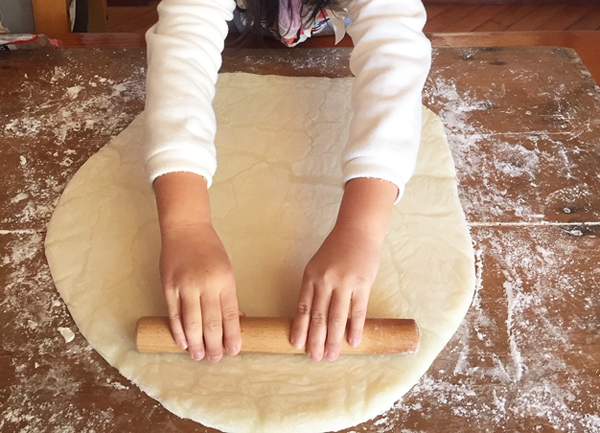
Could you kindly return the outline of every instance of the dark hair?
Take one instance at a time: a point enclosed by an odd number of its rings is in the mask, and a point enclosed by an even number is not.
[[[278,21],[279,9],[280,0],[245,0],[248,23],[246,33],[251,33],[260,38],[265,35],[265,29],[270,29],[275,28]],[[335,3],[335,0],[302,0],[303,4],[302,9],[302,16],[308,16],[313,20],[321,9]]]

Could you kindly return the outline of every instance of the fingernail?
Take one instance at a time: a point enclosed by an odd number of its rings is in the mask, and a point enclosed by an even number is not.
[[[318,362],[322,360],[322,355],[320,356],[317,355],[319,354],[311,353],[310,356],[313,361]]]
[[[211,362],[217,362],[221,360],[222,356],[223,355],[209,355],[207,359]]]
[[[353,337],[351,340],[351,346],[355,348],[359,346],[361,341],[360,337]]]
[[[228,355],[233,356],[240,352],[240,347],[236,345],[232,345],[227,348],[227,351]]]
[[[198,361],[203,359],[205,353],[198,351],[192,353],[192,359]]]
[[[187,350],[188,346],[186,342],[182,341],[180,341],[178,345],[179,345],[179,347],[183,350]]]
[[[335,356],[334,352],[326,352],[325,356],[328,361],[334,361],[336,360],[336,356]]]

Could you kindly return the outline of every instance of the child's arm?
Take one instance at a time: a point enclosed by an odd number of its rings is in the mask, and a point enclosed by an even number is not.
[[[350,310],[350,331],[347,338],[352,345],[360,341],[370,289],[378,270],[381,244],[388,227],[392,204],[400,199],[405,185],[413,172],[420,140],[421,122],[421,92],[431,64],[431,47],[422,30],[426,20],[425,10],[420,0],[355,0],[351,5],[350,15],[353,22],[348,30],[355,46],[350,59],[350,68],[355,77],[352,94],[353,117],[350,128],[349,140],[343,155],[343,170],[346,186],[336,226],[307,266],[301,290],[300,300],[291,338],[293,343],[299,347],[306,346],[313,359],[336,359],[339,355],[347,318]]]
[[[355,77],[352,90],[352,104],[353,118],[350,126],[349,139],[343,154],[343,172],[345,181],[359,177],[369,177],[383,179],[395,184],[399,188],[397,200],[401,197],[405,185],[413,173],[420,141],[422,108],[422,90],[431,65],[431,44],[422,32],[426,19],[426,13],[421,0],[355,0],[350,10],[352,25],[347,29],[355,45],[350,60],[350,68]]]
[[[151,181],[164,174],[175,172],[192,172],[204,177],[210,187],[216,168],[216,152],[214,142],[216,127],[214,110],[212,106],[218,74],[222,61],[221,53],[228,30],[227,21],[231,19],[235,4],[234,0],[162,0],[158,6],[159,20],[146,34],[148,61],[145,114],[146,136],[146,167]]]
[[[225,352],[231,356],[239,353],[241,345],[239,314],[234,276],[229,258],[221,241],[213,227],[211,220],[207,185],[203,178],[193,173],[173,173],[159,177],[154,183],[154,187],[158,210],[162,245],[160,263],[162,284],[168,308],[171,328],[177,344],[184,349],[188,348],[193,359],[198,360],[205,358],[212,361],[219,361]]]
[[[235,4],[234,0],[164,0],[158,6],[159,22],[146,33],[148,56],[147,91],[145,118],[146,130],[145,151],[147,171],[155,189],[161,232],[161,274],[164,292],[168,307],[172,333],[181,348],[187,347],[194,359],[220,360],[224,352],[234,355],[240,351],[241,341],[235,284],[231,265],[223,246],[211,223],[207,191],[216,168],[216,153],[214,143],[216,124],[212,103],[224,41]]]
[[[394,200],[397,194],[397,187],[392,183],[376,179],[358,178],[347,182],[335,227],[305,268],[297,315],[293,324],[291,339],[293,344],[298,347],[304,347],[308,334],[307,350],[315,361],[324,357],[330,360],[336,359],[339,354],[348,318],[350,318],[348,341],[354,346],[360,345],[370,291],[379,266],[381,246],[387,232]]]

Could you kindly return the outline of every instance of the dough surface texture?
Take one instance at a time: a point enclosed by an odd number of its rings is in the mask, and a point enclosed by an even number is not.
[[[91,346],[133,383],[176,415],[229,432],[311,433],[345,428],[369,419],[387,410],[420,379],[456,330],[469,307],[475,284],[474,259],[470,237],[458,196],[454,167],[440,119],[426,109],[423,118],[423,137],[415,173],[394,212],[391,231],[384,246],[381,266],[369,303],[369,317],[415,318],[421,327],[422,341],[418,354],[401,356],[343,357],[335,363],[313,363],[307,357],[247,354],[215,364],[192,362],[187,355],[137,354],[134,344],[135,321],[143,315],[167,315],[160,287],[158,263],[160,244],[154,198],[143,167],[142,144],[143,114],[84,164],[67,185],[48,227],[45,250],[55,284],[79,329]],[[350,78],[337,79],[264,76],[237,73],[220,75],[215,103],[219,131],[216,137],[219,167],[210,192],[214,223],[233,261],[241,309],[249,316],[292,316],[304,266],[333,226],[342,192],[340,158],[350,119]]]

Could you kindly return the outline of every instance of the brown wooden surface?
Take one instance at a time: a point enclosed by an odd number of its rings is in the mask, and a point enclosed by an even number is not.
[[[439,48],[444,46],[453,47],[538,47],[542,46],[551,47],[566,47],[574,49],[581,58],[586,67],[592,74],[596,82],[600,84],[600,31],[579,31],[557,32],[547,31],[545,32],[492,32],[470,33],[435,33],[431,35],[432,43]]]
[[[428,35],[434,47],[536,47],[540,46],[553,47],[565,47],[575,49],[596,81],[600,84],[600,32],[592,31],[570,31],[568,32],[493,32],[471,33],[435,33]],[[81,34],[69,34],[57,36],[65,47],[116,48],[132,48],[145,46],[144,35],[134,33],[94,34]],[[310,38],[298,48],[334,48],[333,38],[329,37]],[[266,41],[268,48],[287,50],[283,45],[276,41]],[[352,42],[349,37],[345,37],[338,45],[338,47],[352,47]],[[231,37],[228,41],[228,46],[232,45]]]
[[[516,30],[525,31],[563,31],[600,30],[600,3],[592,1],[563,1],[552,4],[543,4],[521,1],[517,3],[507,4],[473,4],[469,5],[448,3],[436,4],[426,4],[428,19],[425,29],[428,32],[451,32],[512,31]],[[117,13],[122,11],[115,11],[115,21],[124,21],[124,14]],[[142,10],[131,9],[129,13],[142,14]],[[145,8],[149,13],[152,8]]]
[[[435,44],[437,36],[444,36],[444,42],[451,42],[450,46],[494,46],[550,46],[574,48],[580,55],[597,82],[600,82],[600,11],[600,2],[596,0],[558,1],[514,1],[496,0],[486,1],[478,0],[438,1],[426,0],[427,20],[424,31],[431,35]],[[147,6],[125,7],[111,7],[108,11],[108,22],[106,30],[110,32],[126,32],[143,34],[149,27],[157,21],[156,0],[151,0]],[[331,38],[312,38],[300,47],[321,47],[333,45]],[[340,46],[351,46],[351,41],[347,38]],[[275,42],[274,47],[282,47],[281,43]]]
[[[348,431],[358,432],[503,432],[592,432],[598,430],[600,351],[599,328],[600,192],[600,93],[574,51],[565,49],[502,49],[442,48],[435,50],[433,67],[424,92],[423,102],[442,116],[456,163],[460,194],[475,244],[479,280],[474,301],[461,328],[419,383],[389,413]],[[43,254],[43,233],[55,203],[69,179],[88,157],[127,125],[143,107],[144,54],[142,49],[71,49],[0,54],[0,248],[0,432],[76,431],[115,432],[203,432],[211,430],[174,416],[119,375],[79,335],[54,287]],[[304,75],[346,76],[349,50],[341,49],[226,51],[223,70]],[[75,332],[75,339],[67,344],[57,328],[66,326]]]
[[[88,0],[88,25],[86,30],[89,32],[102,32],[107,31],[108,13],[108,8],[106,0]],[[135,18],[132,18],[132,21],[135,21]]]
[[[37,33],[43,33],[51,35],[60,34],[70,31],[70,25],[67,0],[32,0],[32,4],[34,15],[34,19]]]
[[[550,30],[555,31],[565,31],[600,30],[600,2],[593,0],[562,0],[547,2],[519,0],[515,1],[495,0],[490,1],[480,0],[461,0],[454,2],[446,0],[438,1],[424,0],[428,18],[425,28],[425,32],[452,32],[511,31],[515,30],[530,31]],[[113,32],[138,32],[142,33],[158,20],[156,8],[158,0],[150,0],[145,4],[130,4],[108,5],[108,21],[106,31]]]

